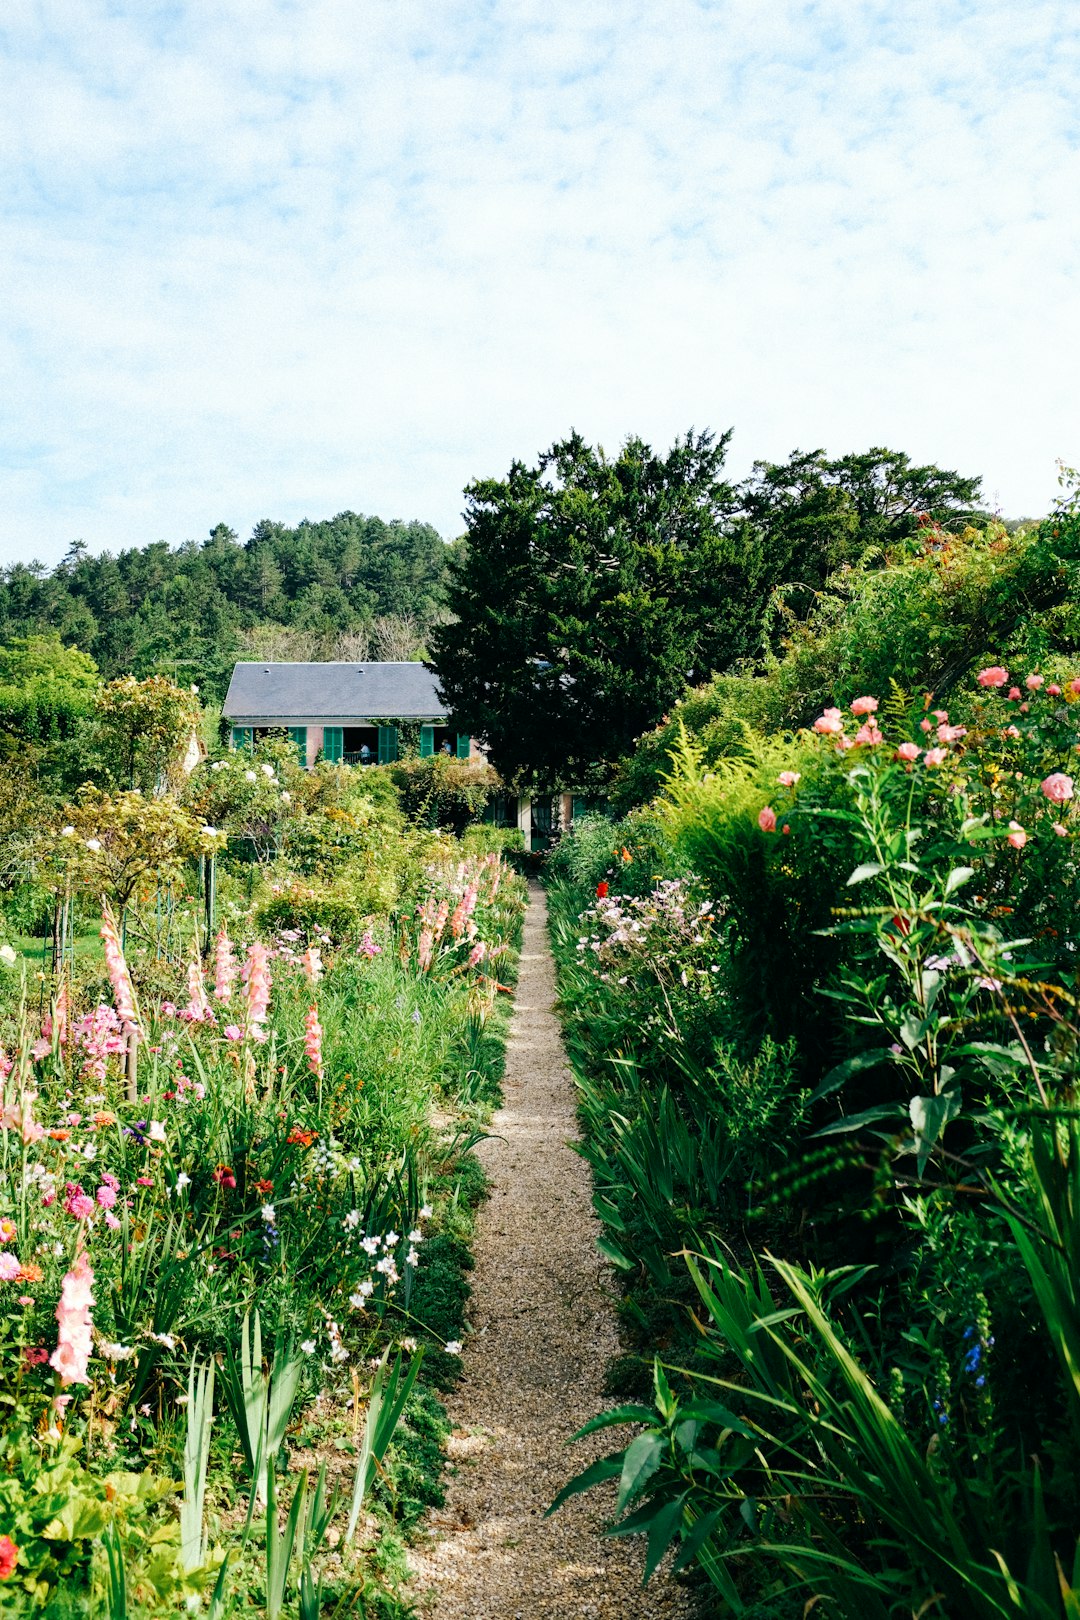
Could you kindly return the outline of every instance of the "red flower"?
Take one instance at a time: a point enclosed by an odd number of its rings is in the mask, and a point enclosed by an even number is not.
[[[15,1571],[19,1549],[9,1536],[4,1535],[0,1537],[0,1580],[8,1580]]]
[[[605,880],[601,880],[596,887],[596,896],[601,899],[606,898],[609,892],[609,883]]]

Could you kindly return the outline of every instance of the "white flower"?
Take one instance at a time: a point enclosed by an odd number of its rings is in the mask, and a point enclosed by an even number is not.
[[[225,761],[216,761],[211,764],[210,769],[211,771],[216,772],[224,768]]]
[[[61,830],[61,836],[65,838],[69,838],[75,835],[75,828],[71,825],[66,825]]]
[[[176,1341],[175,1337],[169,1334],[150,1333],[148,1336],[156,1342],[171,1351],[175,1349]]]
[[[462,1350],[462,1345],[460,1341],[452,1340],[446,1342],[445,1347],[446,1352],[452,1355],[459,1355]]]
[[[275,1220],[275,1210],[273,1205],[267,1204],[262,1207],[261,1212],[262,1219],[269,1224],[273,1224]]]
[[[153,1120],[150,1124],[148,1132],[148,1136],[149,1140],[161,1143],[166,1142],[166,1129],[164,1123],[158,1120]]]
[[[400,1235],[392,1230],[384,1236],[383,1241],[384,1247],[389,1249],[395,1246],[400,1240]]]
[[[379,1239],[374,1236],[369,1236],[362,1239],[362,1247],[369,1256],[373,1256],[377,1253],[379,1246]]]
[[[363,1310],[365,1307],[365,1296],[358,1291],[350,1296],[349,1303],[352,1309],[357,1310]]]
[[[0,958],[7,966],[13,966],[17,960],[17,954],[13,948],[8,944],[4,944],[0,949]]]
[[[190,688],[191,692],[197,695],[199,692],[199,686],[193,683]]]
[[[305,1354],[310,1355],[314,1353],[316,1348],[316,1344],[314,1340],[309,1339],[301,1342],[300,1347]]]
[[[191,1178],[186,1172],[182,1172],[177,1176],[175,1185],[178,1191],[190,1185]]]
[[[272,779],[275,773],[273,766],[265,762],[260,768],[263,774],[267,777]]]
[[[416,1350],[416,1339],[411,1337],[407,1337],[401,1340],[401,1348],[410,1353]]]
[[[408,1240],[410,1244],[417,1244],[423,1241],[423,1233],[418,1229],[414,1229],[408,1233]]]
[[[281,792],[281,802],[287,805],[291,803],[291,794],[286,791]]]
[[[87,1143],[82,1150],[82,1154],[87,1161],[91,1162],[97,1157],[98,1149],[93,1143]]]
[[[113,1361],[125,1361],[131,1358],[135,1353],[134,1347],[127,1347],[122,1344],[103,1341],[100,1346],[100,1352],[106,1358]]]
[[[85,847],[92,852],[96,853],[101,851],[102,846],[99,840],[94,837],[85,841]]]
[[[406,1256],[406,1264],[414,1268],[419,1264],[419,1256],[415,1247],[411,1247]]]
[[[365,1278],[359,1285],[358,1293],[366,1299],[373,1293],[373,1284],[370,1278]]]
[[[204,836],[214,838],[219,837],[219,830],[208,824],[204,824],[201,829]]]
[[[250,769],[245,771],[245,780],[253,783],[257,781],[257,776],[255,771]]]
[[[419,1217],[426,1220],[431,1218],[433,1213],[432,1207],[426,1204],[419,1210]]]
[[[344,1217],[343,1224],[347,1229],[353,1229],[357,1227],[360,1222],[360,1211],[353,1209]]]

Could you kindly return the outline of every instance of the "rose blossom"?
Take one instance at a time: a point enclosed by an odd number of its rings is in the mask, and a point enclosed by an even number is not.
[[[758,824],[762,831],[769,833],[774,832],[776,825],[776,814],[774,809],[770,806],[766,806],[760,811],[757,819]]]
[[[1014,686],[1009,689],[1007,696],[1007,700],[1014,702],[1019,701],[1021,697],[1021,692],[1019,688]]]
[[[1033,673],[1026,676],[1025,685],[1029,691],[1036,691],[1044,685],[1045,677],[1040,674]]]
[[[854,700],[850,706],[852,714],[856,716],[861,716],[875,713],[879,706],[878,700],[871,696],[860,696]]]
[[[1008,678],[1008,671],[1000,666],[989,666],[978,673],[976,678],[978,683],[985,688],[1000,688]]]
[[[786,770],[780,773],[777,779],[779,785],[787,787],[794,787],[800,779],[802,773]]]
[[[842,732],[844,723],[841,711],[837,708],[828,708],[813,722],[813,730],[820,734],[833,734]]]
[[[934,767],[942,765],[948,757],[947,749],[943,747],[936,747],[926,751],[924,758],[924,764]]]
[[[865,722],[856,734],[854,741],[856,745],[876,745],[881,743],[884,739],[874,720]]]
[[[913,762],[918,759],[921,751],[917,744],[911,741],[900,744],[895,751],[895,757],[908,762]]]
[[[1027,833],[1017,821],[1011,820],[1009,824],[1010,830],[1006,841],[1013,847],[1019,849],[1023,848],[1027,840]]]
[[[1055,772],[1045,778],[1040,784],[1042,793],[1055,804],[1064,803],[1073,797],[1074,787],[1073,778],[1062,772]]]

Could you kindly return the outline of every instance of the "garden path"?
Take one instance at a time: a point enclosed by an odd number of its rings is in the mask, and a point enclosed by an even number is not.
[[[464,1375],[448,1406],[453,1426],[445,1508],[429,1517],[430,1538],[411,1557],[432,1620],[678,1620],[695,1612],[689,1597],[660,1575],[641,1589],[643,1548],[638,1538],[604,1541],[600,1533],[613,1498],[605,1491],[574,1499],[549,1521],[544,1512],[568,1477],[607,1449],[603,1436],[566,1448],[568,1437],[605,1405],[603,1373],[619,1342],[609,1274],[597,1251],[589,1169],[568,1144],[577,1134],[574,1091],[554,1010],[555,982],[542,889],[532,884],[504,1078],[505,1106],[495,1114],[491,1137],[478,1150],[490,1178],[490,1198],[479,1214],[469,1338],[464,1353]]]

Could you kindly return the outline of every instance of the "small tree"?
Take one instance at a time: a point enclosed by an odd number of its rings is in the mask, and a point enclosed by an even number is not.
[[[201,711],[196,689],[179,687],[163,676],[152,676],[140,682],[129,676],[109,682],[102,692],[96,707],[97,741],[103,769],[113,784],[150,793],[161,792],[179,781],[183,762],[198,725]]]

